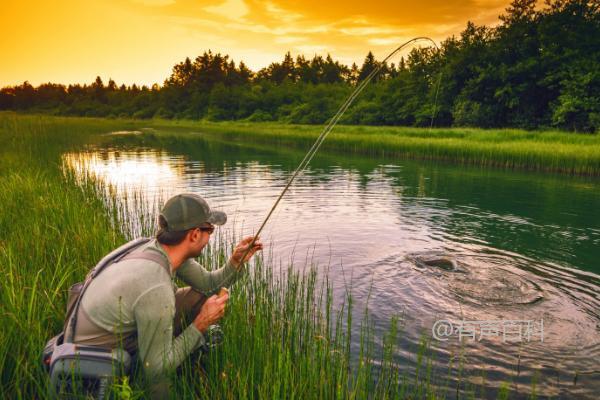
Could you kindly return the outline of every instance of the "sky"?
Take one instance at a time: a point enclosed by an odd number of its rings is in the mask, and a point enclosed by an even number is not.
[[[428,36],[438,41],[460,33],[470,20],[477,24],[496,25],[499,17],[509,5],[508,0],[431,0],[412,1],[394,0],[267,0],[0,0],[0,87],[24,83],[25,79],[35,86],[45,82],[62,83],[90,83],[99,75],[106,83],[110,77],[118,84],[161,84],[170,74],[173,66],[187,57],[194,58],[210,48],[215,53],[227,54],[237,63],[241,60],[255,71],[275,61],[281,61],[285,52],[290,51],[292,55],[303,54],[308,57],[331,54],[334,59],[349,65],[355,61],[359,66],[370,49],[379,60],[403,42],[417,36]]]

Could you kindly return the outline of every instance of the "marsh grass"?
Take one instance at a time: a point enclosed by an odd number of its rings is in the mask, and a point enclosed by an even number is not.
[[[278,398],[393,399],[436,399],[457,397],[475,398],[480,388],[465,381],[454,381],[454,365],[442,371],[435,368],[427,337],[423,336],[417,352],[417,372],[409,376],[395,358],[400,331],[398,318],[392,319],[388,332],[382,339],[375,338],[367,306],[357,314],[361,317],[357,322],[351,290],[347,291],[341,307],[334,309],[333,291],[326,274],[319,274],[315,265],[274,267],[272,260],[257,258],[249,273],[232,288],[232,297],[223,325],[225,340],[219,349],[204,356],[187,359],[173,377],[175,398],[248,399]],[[130,220],[128,206],[93,176],[78,178],[61,164],[60,154],[96,140],[98,133],[130,127],[127,122],[21,116],[3,113],[0,117],[0,138],[4,144],[0,151],[0,202],[3,208],[0,218],[0,266],[2,275],[0,331],[1,398],[22,399],[45,398],[48,379],[40,364],[39,355],[46,341],[60,330],[63,321],[67,287],[81,280],[97,260],[132,236],[151,233],[155,206],[143,207],[143,202],[134,203],[146,217],[142,222]],[[237,238],[218,236],[200,259],[209,268],[216,268],[224,262]],[[143,397],[143,387],[136,380],[115,382],[113,390],[117,397],[131,399]],[[352,355],[353,329],[357,323],[359,327],[359,354]],[[381,341],[381,353],[374,351],[376,340]],[[500,395],[507,396],[508,391],[502,388]]]
[[[462,164],[585,175],[600,175],[600,135],[579,134],[556,131],[528,131],[511,129],[491,130],[468,128],[436,128],[432,129],[397,127],[336,126],[321,146],[323,150],[344,154],[359,154],[392,158],[404,158],[438,160]],[[227,142],[256,143],[309,149],[322,129],[320,126],[229,122],[216,123],[184,121],[154,121],[145,125],[156,128],[154,132],[145,131],[147,136],[169,140],[192,141],[194,137],[207,135]]]
[[[95,186],[90,185],[79,187],[71,184],[59,167],[59,152],[73,146],[80,145],[91,135],[105,129],[105,124],[100,128],[93,124],[57,119],[3,115],[0,119],[0,135],[3,145],[0,152],[0,201],[2,208],[0,215],[0,265],[2,277],[0,295],[2,329],[0,329],[0,358],[2,384],[0,398],[35,398],[45,392],[46,379],[39,362],[40,351],[47,340],[60,330],[64,314],[67,288],[84,276],[87,271],[104,253],[125,239],[120,232],[111,228],[111,219],[97,195]]]

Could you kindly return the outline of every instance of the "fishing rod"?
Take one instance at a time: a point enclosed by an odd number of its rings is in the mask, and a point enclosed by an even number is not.
[[[364,80],[359,83],[355,89],[340,107],[336,113],[326,125],[323,130],[291,176],[280,194],[276,200],[241,258],[242,263],[250,251],[279,203],[295,179],[307,166],[319,149],[322,143],[344,114],[356,98],[373,78],[381,71],[386,62],[407,46],[418,41],[428,41],[439,51],[439,47],[430,37],[415,37],[399,46],[386,57]],[[433,121],[435,117],[436,106],[441,79],[441,71],[435,94],[430,128],[433,127]]]

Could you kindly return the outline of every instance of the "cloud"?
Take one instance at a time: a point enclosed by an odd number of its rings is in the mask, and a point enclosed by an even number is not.
[[[290,43],[304,42],[308,41],[307,37],[297,36],[281,36],[283,37],[278,37],[273,40],[277,43],[285,44]]]
[[[477,15],[481,10],[497,9],[501,6],[505,7],[509,1],[503,0],[428,0],[419,2],[392,0],[367,1],[361,0],[328,1],[318,0],[272,0],[273,4],[280,9],[299,14],[314,21],[332,21],[353,18],[362,18],[374,26],[392,24],[398,26],[414,26],[422,24],[447,23],[451,21],[461,20],[468,16]]]
[[[386,46],[399,45],[404,42],[405,42],[411,39],[410,38],[404,37],[405,38],[395,37],[387,37],[383,38],[372,38],[367,41],[369,43],[376,46]]]
[[[281,60],[285,52],[303,53],[307,56],[330,53],[334,59],[349,64],[354,61],[360,64],[370,49],[380,60],[398,44],[416,36],[429,36],[438,42],[463,30],[469,20],[479,25],[493,25],[498,23],[498,16],[508,6],[509,0],[423,0],[417,3],[398,0],[381,0],[366,2],[362,0],[110,0],[61,0],[57,2],[40,2],[36,0],[24,0],[17,2],[4,2],[0,20],[0,35],[19,39],[0,43],[0,49],[5,57],[0,67],[0,76],[4,83],[31,81],[85,81],[98,75],[109,75],[118,81],[150,83],[163,80],[174,65],[187,57],[193,58],[208,49],[229,55],[237,61],[242,60],[255,70]]]
[[[238,20],[242,20],[244,16],[248,14],[249,9],[246,5],[243,0],[226,0],[225,2],[217,6],[208,6],[203,9],[209,12],[218,15],[227,19]]]
[[[292,23],[297,21],[303,18],[303,14],[287,11],[279,7],[275,4],[271,2],[267,2],[265,5],[266,12],[286,23]]]
[[[143,5],[152,6],[163,6],[171,4],[174,4],[176,0],[130,0],[135,3],[139,3]]]
[[[329,47],[328,46],[320,45],[310,45],[306,44],[308,45],[302,45],[293,47],[298,51],[306,55],[321,54],[323,54],[327,52]]]
[[[364,36],[384,34],[388,34],[396,32],[396,30],[392,28],[381,27],[367,26],[356,26],[352,27],[345,27],[339,28],[339,32],[346,35],[355,36]]]
[[[134,0],[156,2],[174,1],[164,6],[135,4],[144,12],[158,15],[200,20],[199,29],[209,25],[223,34],[244,41],[244,34],[264,34],[262,42],[264,46],[270,41],[277,45],[294,43],[294,36],[316,41],[320,45],[331,43],[334,39],[340,44],[352,42],[356,45],[367,45],[383,46],[393,42],[392,37],[432,36],[439,40],[451,34],[458,33],[466,24],[467,20],[474,20],[479,24],[488,24],[496,22],[498,13],[506,6],[507,0],[426,0],[418,3],[394,0],[379,0],[375,2],[366,2],[362,0],[327,1],[319,0],[305,0],[300,2],[289,0]],[[212,19],[218,27],[207,22]],[[292,36],[286,40],[284,36]]]

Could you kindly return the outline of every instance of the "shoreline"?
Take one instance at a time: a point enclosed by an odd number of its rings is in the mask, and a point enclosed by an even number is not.
[[[600,177],[600,135],[571,133],[559,131],[529,131],[510,129],[442,128],[425,128],[337,125],[322,144],[321,149],[328,152],[342,154],[357,154],[375,157],[439,161],[462,165],[469,165],[511,170],[532,171],[580,176]],[[225,142],[239,143],[249,139],[254,143],[265,145],[294,147],[303,150],[309,149],[324,126],[318,125],[296,125],[266,122],[219,122],[151,119],[147,120],[47,116],[35,114],[39,117],[76,122],[122,126],[134,131],[143,131],[136,135],[185,141],[192,140],[199,135],[209,135]]]

